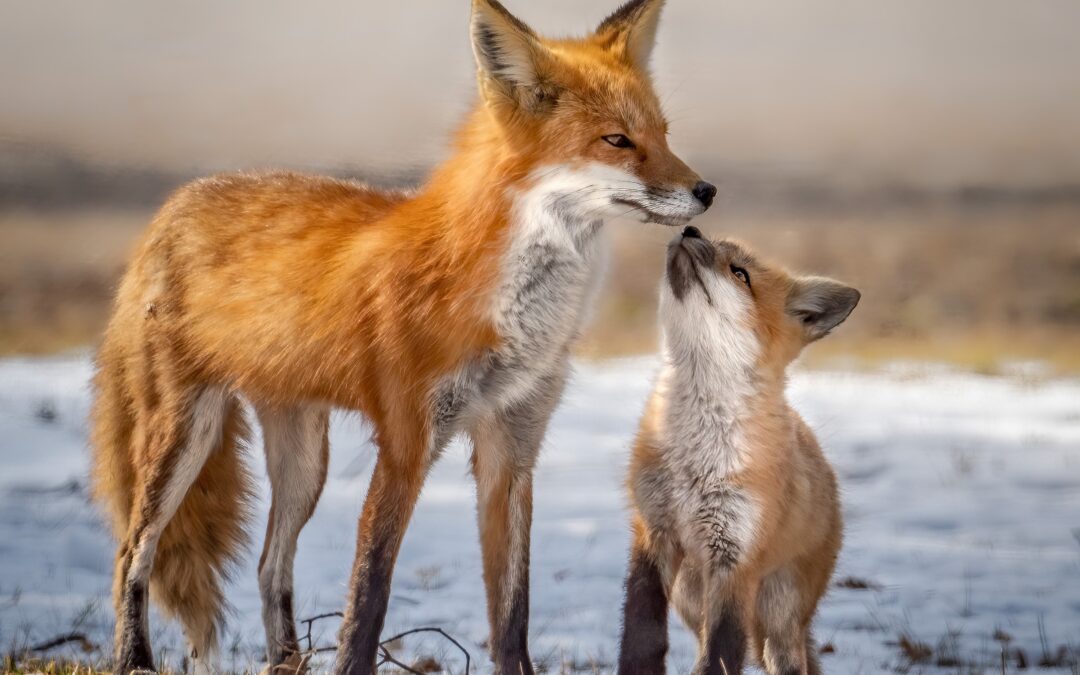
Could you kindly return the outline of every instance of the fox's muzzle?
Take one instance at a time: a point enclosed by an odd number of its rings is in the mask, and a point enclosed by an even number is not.
[[[669,243],[666,278],[674,295],[678,300],[682,301],[694,285],[700,286],[708,298],[708,293],[702,275],[710,273],[715,260],[715,249],[711,242],[701,236],[701,232],[696,227],[688,226]]]

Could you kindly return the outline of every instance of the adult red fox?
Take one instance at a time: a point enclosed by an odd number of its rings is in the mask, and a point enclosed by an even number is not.
[[[835,476],[809,427],[785,400],[786,368],[807,344],[824,336],[846,319],[861,297],[857,290],[820,277],[795,277],[754,257],[746,248],[729,241],[711,242],[690,226],[669,245],[666,277],[659,298],[664,340],[662,369],[646,410],[633,452],[628,483],[633,513],[633,543],[629,560],[619,674],[657,675],[665,671],[668,605],[672,603],[700,643],[695,675],[734,675],[741,673],[747,648],[771,675],[818,675],[820,670],[808,631],[817,605],[827,587],[841,543],[842,523]]]
[[[154,218],[123,279],[96,364],[93,436],[95,495],[107,505],[119,543],[113,584],[117,616],[115,670],[153,668],[147,613],[148,592],[167,613],[179,619],[199,661],[213,657],[223,606],[222,573],[241,548],[250,484],[238,451],[246,432],[241,396],[251,403],[263,429],[273,503],[258,572],[270,668],[302,666],[292,608],[292,568],[298,534],[313,512],[326,478],[328,413],[334,407],[360,411],[373,425],[378,457],[362,513],[336,668],[339,673],[373,673],[395,559],[427,471],[449,439],[461,430],[471,436],[491,634],[490,651],[497,673],[532,674],[527,642],[529,548],[533,465],[551,412],[561,396],[569,354],[602,271],[601,224],[610,217],[631,213],[646,221],[679,226],[708,208],[716,192],[669,150],[666,124],[646,68],[663,0],[632,0],[583,39],[542,39],[494,0],[473,0],[471,26],[481,99],[457,134],[455,152],[416,193],[376,190],[354,182],[288,173],[223,175],[193,182],[173,195]]]

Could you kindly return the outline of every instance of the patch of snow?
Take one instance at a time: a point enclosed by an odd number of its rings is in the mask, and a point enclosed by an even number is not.
[[[822,605],[815,630],[818,641],[836,650],[821,657],[829,673],[875,673],[904,664],[895,643],[903,633],[946,654],[952,649],[992,670],[1001,650],[991,635],[1000,628],[1036,662],[1044,643],[1078,648],[1080,630],[1080,381],[983,376],[898,369],[882,373],[812,372],[792,376],[791,400],[811,423],[840,476],[848,525],[836,577],[869,580],[871,589],[833,588]],[[113,546],[101,518],[86,496],[89,359],[80,355],[50,359],[0,360],[0,639],[5,647],[47,639],[76,625],[107,651],[111,642],[110,580]],[[638,417],[657,367],[652,358],[580,365],[551,427],[536,475],[530,636],[533,658],[557,670],[563,662],[609,670],[617,651],[628,529],[622,481]],[[467,447],[460,441],[450,447],[429,477],[397,563],[385,635],[424,625],[438,625],[460,640],[485,671],[486,616]],[[333,415],[330,477],[317,511],[301,536],[296,566],[296,613],[300,618],[341,608],[354,547],[355,528],[375,456],[367,426],[355,415]],[[255,566],[259,537],[231,586],[233,613],[223,645],[223,668],[251,668],[259,664],[262,636]],[[438,637],[419,636],[406,642],[405,655],[431,655],[459,673],[464,662]],[[670,672],[687,672],[694,659],[694,641],[673,615]],[[155,654],[177,665],[182,649],[177,629],[154,616]],[[336,620],[316,622],[313,634],[320,645],[334,641]],[[253,533],[262,533],[269,489],[263,478]],[[255,438],[250,462],[261,470],[260,442]],[[957,672],[931,663],[916,672]]]

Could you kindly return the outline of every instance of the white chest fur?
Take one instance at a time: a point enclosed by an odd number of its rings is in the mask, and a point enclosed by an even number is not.
[[[737,477],[747,462],[744,424],[745,407],[752,394],[752,385],[746,378],[742,363],[684,363],[666,363],[658,382],[658,393],[663,401],[660,433],[671,518],[684,549],[694,557],[724,567],[735,565],[751,544],[756,526],[757,508],[751,495],[739,487]]]
[[[609,177],[591,168],[546,167],[537,171],[530,188],[514,193],[508,246],[503,263],[501,280],[492,309],[494,322],[503,344],[494,356],[493,366],[500,371],[498,397],[504,401],[514,400],[528,392],[537,380],[561,364],[588,316],[606,265],[607,251],[601,231],[604,213],[595,193]]]
[[[586,320],[606,265],[607,250],[600,230],[604,219],[620,212],[610,198],[634,179],[629,174],[607,167],[591,166],[579,167],[552,166],[539,168],[530,178],[529,187],[511,192],[512,207],[508,245],[502,261],[500,280],[491,303],[491,317],[501,339],[501,346],[440,382],[432,394],[434,420],[432,448],[440,449],[466,418],[482,412],[500,409],[527,399],[544,382],[562,382],[568,351]]]

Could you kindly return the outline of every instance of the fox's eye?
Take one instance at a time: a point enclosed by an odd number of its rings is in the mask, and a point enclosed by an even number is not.
[[[743,268],[731,264],[730,268],[733,275],[749,287],[750,285],[750,280],[748,272]]]
[[[626,136],[622,134],[612,134],[608,135],[602,136],[602,140],[617,148],[626,148],[631,149],[637,146]]]

